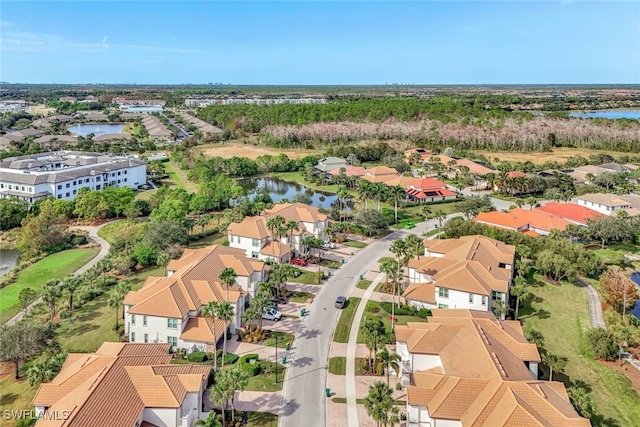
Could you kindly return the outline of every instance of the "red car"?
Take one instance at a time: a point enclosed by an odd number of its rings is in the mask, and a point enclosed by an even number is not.
[[[307,261],[303,259],[299,258],[293,258],[291,261],[292,264],[300,266],[307,266]]]

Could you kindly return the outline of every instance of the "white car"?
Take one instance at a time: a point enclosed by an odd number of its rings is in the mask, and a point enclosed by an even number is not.
[[[332,242],[328,241],[325,241],[327,242],[324,242],[323,247],[325,249],[334,249],[336,248],[336,244]]]
[[[262,315],[262,319],[279,321],[282,317],[282,313],[274,308],[272,307],[265,311]]]

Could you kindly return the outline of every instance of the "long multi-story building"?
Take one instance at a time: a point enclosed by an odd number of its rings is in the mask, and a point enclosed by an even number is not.
[[[146,184],[146,163],[130,155],[120,156],[92,153],[68,151],[53,152],[8,158],[0,162],[0,198],[7,198],[16,197],[31,203],[46,197],[52,196],[56,199],[73,200],[80,189],[86,187],[92,190],[101,190],[107,187],[129,187],[135,189],[141,185]]]

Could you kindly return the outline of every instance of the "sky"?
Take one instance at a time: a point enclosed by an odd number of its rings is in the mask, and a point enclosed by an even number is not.
[[[82,83],[193,84],[208,83],[281,85],[366,84],[640,84],[640,1],[467,1],[351,1],[222,2],[218,1],[44,1],[0,1],[0,80],[15,83]]]

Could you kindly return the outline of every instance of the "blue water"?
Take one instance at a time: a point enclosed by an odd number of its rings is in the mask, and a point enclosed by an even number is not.
[[[18,250],[10,250],[0,249],[0,277],[5,274],[15,266],[18,261],[20,253]]]
[[[118,134],[122,133],[125,125],[123,124],[79,124],[68,128],[69,132],[85,137],[91,133],[95,136],[106,134]]]
[[[252,198],[259,189],[263,188],[267,191],[274,202],[278,202],[285,198],[290,200],[297,194],[302,193],[306,193],[311,196],[312,206],[326,208],[330,208],[331,203],[338,199],[335,194],[319,192],[308,188],[298,183],[286,181],[275,178],[248,178],[237,181],[239,185],[244,188],[249,198]]]
[[[159,113],[163,111],[163,107],[130,107],[125,110],[126,112],[137,113],[148,113],[157,112]]]
[[[618,119],[633,119],[640,120],[640,110],[606,110],[604,111],[575,112],[568,113],[570,117],[585,118],[595,118]]]
[[[632,315],[633,313],[636,317],[640,318],[640,301],[639,299],[636,303],[636,304],[632,310]],[[631,275],[631,280],[639,286],[640,286],[640,272],[636,272]]]

